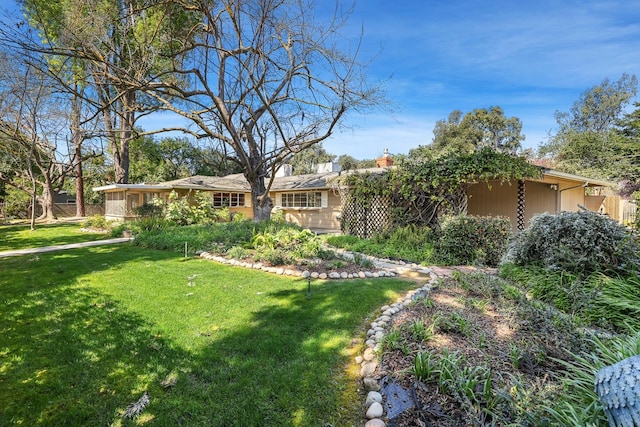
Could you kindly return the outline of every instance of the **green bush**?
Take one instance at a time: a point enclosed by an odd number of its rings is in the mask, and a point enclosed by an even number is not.
[[[6,218],[28,218],[31,214],[30,208],[31,198],[28,193],[8,186],[6,191],[7,191],[4,201],[5,205],[3,211]]]
[[[637,242],[632,232],[608,217],[589,211],[563,212],[556,214],[543,214],[535,216],[527,229],[517,234],[509,248],[506,260],[517,265],[533,265],[552,270],[562,270],[575,274],[586,276],[594,272],[621,272],[637,270],[639,262],[639,252]]]
[[[173,222],[159,218],[146,218],[136,221],[127,223],[127,227],[136,235],[135,244],[140,246],[158,249],[171,250],[183,253],[185,241],[190,253],[201,250],[220,254],[224,254],[234,246],[239,246],[253,250],[252,241],[257,234],[275,234],[284,229],[292,229],[296,233],[300,233],[301,228],[287,223],[277,223],[266,221],[258,223],[248,220],[219,223],[199,224],[184,226],[178,226]]]
[[[108,230],[112,228],[113,222],[111,221],[107,221],[103,215],[94,215],[89,217],[84,221],[80,224],[84,228],[92,228],[104,230]]]
[[[309,230],[292,226],[275,230],[265,230],[255,234],[252,240],[252,246],[258,253],[258,257],[262,260],[268,261],[272,264],[276,263],[281,264],[291,262],[301,258],[314,258],[322,256],[322,239]]]
[[[138,216],[146,218],[147,217],[162,217],[164,214],[164,210],[166,206],[162,200],[158,199],[153,199],[146,203],[135,209],[135,212]]]
[[[491,266],[497,266],[500,262],[507,249],[509,240],[511,236],[511,225],[509,219],[502,217],[486,217],[461,215],[446,218],[443,223],[434,246],[434,258],[437,262],[448,265],[481,264]]]
[[[227,252],[227,256],[228,258],[240,260],[246,258],[250,256],[250,252],[245,248],[241,246],[234,246]]]

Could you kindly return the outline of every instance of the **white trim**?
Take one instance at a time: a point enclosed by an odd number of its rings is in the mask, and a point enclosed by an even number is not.
[[[322,191],[321,194],[321,208],[327,208],[328,206],[328,191]]]

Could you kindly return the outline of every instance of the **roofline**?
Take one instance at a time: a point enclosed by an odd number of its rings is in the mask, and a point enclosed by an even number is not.
[[[121,189],[125,190],[130,189],[140,189],[161,190],[165,190],[172,189],[172,187],[164,185],[146,184],[111,184],[97,187],[92,187],[93,191],[103,191]]]
[[[580,181],[586,184],[585,186],[603,186],[612,187],[617,184],[609,181],[589,178],[582,176],[563,172],[551,169],[543,169],[542,171],[544,175],[557,178],[571,180],[576,181]]]

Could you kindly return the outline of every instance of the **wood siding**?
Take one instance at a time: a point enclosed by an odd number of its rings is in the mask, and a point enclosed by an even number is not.
[[[473,184],[468,187],[468,211],[469,215],[488,216],[501,216],[509,218],[513,229],[517,230],[517,213],[518,187],[516,181],[510,184],[493,181],[488,185],[483,183]],[[551,188],[549,184],[537,182],[525,181],[525,226],[533,216],[544,212],[551,213],[557,212],[557,191]]]
[[[340,231],[340,223],[338,219],[341,212],[341,200],[339,196],[328,190],[327,208],[281,208],[285,215],[285,219],[290,222],[294,223],[306,228],[317,230],[336,231]]]

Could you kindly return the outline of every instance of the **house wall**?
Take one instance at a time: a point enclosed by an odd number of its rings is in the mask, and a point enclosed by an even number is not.
[[[489,185],[482,183],[471,184],[467,189],[468,203],[467,213],[471,215],[484,216],[499,216],[508,217],[514,230],[517,228],[517,194],[518,188],[516,184],[501,183],[498,181],[489,183]]]
[[[340,231],[340,222],[338,221],[341,211],[341,200],[339,196],[332,191],[328,191],[327,198],[327,207],[319,208],[281,208],[285,215],[285,220],[299,225],[305,228],[328,231]]]
[[[517,212],[518,186],[516,182],[510,184],[492,180],[488,185],[483,183],[472,184],[468,188],[468,208],[467,212],[471,215],[486,216],[500,216],[509,217],[513,230],[517,230]],[[550,184],[539,182],[525,181],[525,226],[533,216],[544,212],[553,213],[557,212],[558,198],[557,191],[551,188]]]
[[[637,208],[635,203],[629,200],[621,198],[619,195],[613,195],[609,194],[605,196],[585,196],[588,208],[599,212],[606,215],[624,225],[632,225],[635,221]],[[600,204],[594,209],[590,208],[590,204],[595,206],[598,202],[600,200]]]
[[[560,198],[560,204],[559,211],[575,212],[580,210],[580,205],[585,207],[585,197],[584,193],[585,189],[582,185],[577,187],[575,182],[560,182],[558,186],[558,191]]]

